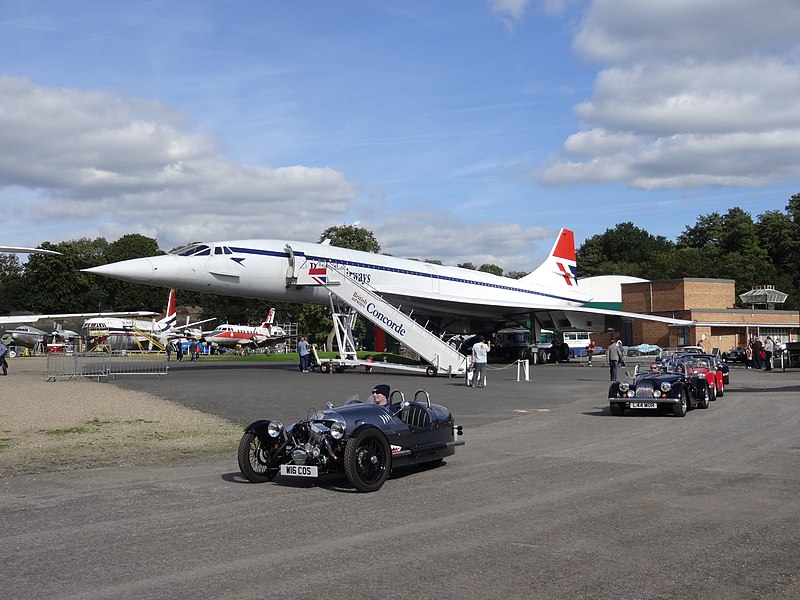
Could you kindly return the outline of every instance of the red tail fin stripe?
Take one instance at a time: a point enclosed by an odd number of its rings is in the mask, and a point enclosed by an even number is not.
[[[560,236],[556,244],[553,252],[553,256],[566,260],[572,261],[576,260],[574,237],[574,233],[570,230],[562,228]]]
[[[571,273],[569,273],[562,263],[556,263],[564,278],[566,283],[569,286],[573,286]]]

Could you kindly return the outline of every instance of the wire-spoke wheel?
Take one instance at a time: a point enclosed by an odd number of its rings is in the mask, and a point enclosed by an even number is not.
[[[278,468],[272,459],[270,448],[264,447],[255,433],[251,432],[246,432],[241,439],[238,452],[238,461],[241,472],[249,481],[256,483],[261,483],[271,481],[278,472]]]
[[[360,492],[372,492],[380,489],[391,471],[391,450],[385,436],[381,432],[370,428],[362,431],[347,443],[344,456],[344,462],[345,474],[352,485]]]

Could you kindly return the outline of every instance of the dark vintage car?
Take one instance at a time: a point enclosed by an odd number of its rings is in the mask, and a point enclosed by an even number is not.
[[[610,410],[613,415],[622,416],[627,409],[638,409],[651,410],[661,413],[670,413],[679,417],[685,416],[690,408],[708,409],[711,395],[706,375],[694,373],[685,360],[678,359],[665,366],[654,363],[649,372],[639,372],[638,364],[630,381],[613,381],[608,392]]]
[[[433,466],[454,453],[455,447],[464,443],[459,438],[463,427],[455,425],[451,412],[443,406],[431,403],[428,393],[423,390],[417,391],[412,402],[405,401],[401,392],[396,390],[391,393],[389,409],[373,403],[354,400],[337,407],[327,402],[325,410],[310,409],[307,419],[285,426],[278,420],[259,420],[246,427],[239,446],[238,459],[241,472],[249,480],[256,483],[267,482],[279,475],[314,480],[332,473],[343,473],[358,492],[372,492],[380,489],[393,468],[425,463]],[[391,404],[396,397],[400,402]]]
[[[724,362],[729,363],[733,363],[737,362],[742,363],[746,362],[746,350],[743,348],[736,348],[726,352],[722,353],[721,357]]]

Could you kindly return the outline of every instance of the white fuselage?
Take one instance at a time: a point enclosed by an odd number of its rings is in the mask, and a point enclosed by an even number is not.
[[[156,340],[163,345],[166,341],[166,332],[170,327],[159,321],[148,321],[136,319],[108,318],[93,318],[85,321],[81,330],[82,337],[94,346],[101,344],[109,346],[112,350],[130,350],[149,345],[149,341]]]
[[[197,291],[245,297],[327,305],[330,301],[327,290],[320,287],[290,285],[291,277],[306,261],[321,266],[328,262],[346,270],[349,276],[402,306],[424,311],[429,314],[495,317],[512,314],[523,314],[530,310],[560,309],[580,306],[590,298],[573,288],[553,288],[473,270],[438,265],[319,244],[273,240],[236,240],[204,244],[208,249],[188,255],[170,254],[120,262],[93,268],[88,271],[125,280]]]
[[[244,346],[253,345],[258,346],[267,343],[275,336],[283,336],[285,332],[280,328],[272,328],[271,332],[269,328],[227,324],[223,324],[218,327],[212,332],[204,337],[206,341],[223,347],[234,348],[238,346]]]

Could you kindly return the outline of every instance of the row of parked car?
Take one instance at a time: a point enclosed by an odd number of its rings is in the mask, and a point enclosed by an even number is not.
[[[614,381],[609,388],[609,400],[610,410],[613,415],[621,416],[629,409],[641,409],[684,417],[691,408],[707,409],[711,403],[724,395],[725,389],[730,381],[730,367],[716,354],[703,354],[701,348],[687,348],[674,351],[667,350],[662,352],[648,370],[642,371],[637,363],[631,381]]]

